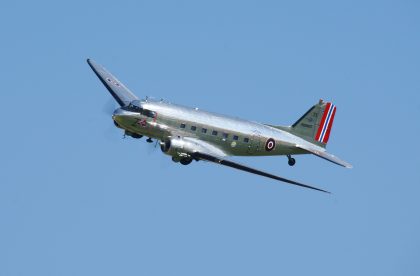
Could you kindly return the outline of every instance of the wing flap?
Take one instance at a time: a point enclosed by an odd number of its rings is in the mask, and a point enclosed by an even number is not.
[[[109,72],[102,66],[90,59],[87,59],[87,62],[91,68],[103,84],[118,103],[121,106],[125,106],[129,104],[132,100],[138,100],[138,98],[123,84],[114,76]]]

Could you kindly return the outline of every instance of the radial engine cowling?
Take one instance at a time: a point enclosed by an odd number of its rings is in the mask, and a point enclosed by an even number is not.
[[[162,142],[160,144],[162,152],[173,157],[191,157],[191,154],[195,152],[197,149],[198,145],[197,145],[191,141],[187,141],[181,138],[173,138]]]

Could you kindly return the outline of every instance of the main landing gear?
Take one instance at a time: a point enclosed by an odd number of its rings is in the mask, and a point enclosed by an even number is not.
[[[187,157],[179,159],[180,158],[172,157],[172,161],[176,163],[178,163],[178,162],[183,165],[188,165],[194,160],[191,158],[187,158]]]
[[[295,159],[290,156],[292,155],[287,155],[288,161],[288,165],[290,166],[294,166],[296,162],[296,160]]]
[[[146,142],[151,143],[153,142],[152,138],[149,137],[146,141]]]
[[[184,165],[189,165],[192,161],[192,159],[190,158],[182,158],[180,161],[181,164]]]

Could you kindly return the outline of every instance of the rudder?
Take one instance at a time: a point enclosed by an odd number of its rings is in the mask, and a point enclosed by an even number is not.
[[[322,118],[317,130],[317,133],[315,137],[315,140],[324,144],[327,144],[328,142],[334,119],[334,118],[336,111],[336,106],[330,102],[326,104],[324,109]]]
[[[291,126],[291,132],[296,135],[310,142],[314,143],[323,147],[325,147],[328,142],[330,135],[336,111],[336,106],[330,102],[325,103],[321,100],[310,109],[297,121]]]

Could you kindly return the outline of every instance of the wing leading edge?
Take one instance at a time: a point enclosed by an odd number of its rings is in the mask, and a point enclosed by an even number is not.
[[[118,103],[121,106],[125,106],[129,104],[132,100],[138,100],[138,98],[123,84],[114,76],[109,72],[102,66],[90,59],[87,59],[87,62],[91,68],[103,84]]]
[[[258,175],[269,178],[279,181],[298,186],[315,190],[327,193],[331,192],[311,186],[304,184],[275,175],[246,166],[220,157],[216,157],[206,153],[196,152],[192,154],[194,158],[204,160],[211,162],[240,170]]]

